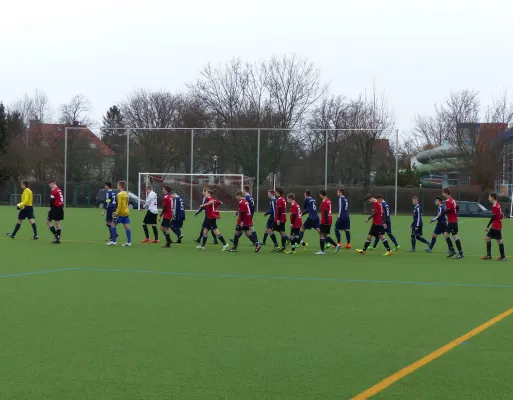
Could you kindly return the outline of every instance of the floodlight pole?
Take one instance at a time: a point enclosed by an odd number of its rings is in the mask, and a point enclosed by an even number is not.
[[[396,129],[396,136],[395,157],[395,201],[394,199],[395,206],[395,210],[394,215],[397,215],[398,205],[398,154],[398,146],[399,148],[398,141],[398,129]]]
[[[328,186],[328,129],[326,129],[325,134],[325,190],[327,190]]]
[[[130,155],[129,157],[130,151],[129,153],[130,143],[130,137],[129,130],[127,130],[126,134],[127,138],[126,149],[126,191],[128,191],[129,177],[129,163]],[[139,197],[141,193],[137,193],[137,197]]]
[[[260,172],[259,174],[260,166],[260,147],[261,135],[261,131],[262,130],[258,129],[257,134],[257,155],[256,170],[257,168],[256,175],[257,182],[256,189],[256,212],[260,211],[259,210],[259,188]]]
[[[190,170],[191,175],[190,182],[190,209],[193,210],[193,182],[194,166],[193,161],[194,163],[194,128],[192,128],[191,131],[191,147],[190,152],[191,152],[190,156],[191,172]]]
[[[67,163],[68,143],[68,127],[65,127],[65,131],[64,136],[65,136],[64,153],[64,183],[63,187],[64,191],[64,208],[66,207],[67,197]]]

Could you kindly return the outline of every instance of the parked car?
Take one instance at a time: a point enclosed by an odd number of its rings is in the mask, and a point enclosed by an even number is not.
[[[107,191],[105,189],[101,189],[98,193],[96,199],[96,203],[97,207],[101,209],[105,207],[106,195]],[[129,197],[129,209],[138,208],[138,204],[140,200],[136,195],[129,191],[128,193]],[[114,196],[115,195],[117,195],[119,191],[117,189],[113,189]]]
[[[459,208],[458,213],[458,217],[474,217],[491,218],[492,212],[485,207],[481,204],[477,202],[463,201],[456,201]]]

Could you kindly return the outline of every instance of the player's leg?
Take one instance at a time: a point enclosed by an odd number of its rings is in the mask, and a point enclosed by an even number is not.
[[[347,248],[351,248],[351,238],[350,229],[345,229],[346,241],[346,245],[343,247]]]
[[[459,254],[458,253],[457,259],[461,258],[463,255],[462,246],[461,241],[458,235],[458,232],[454,233],[456,234],[453,234],[454,241]]]
[[[149,230],[147,225],[144,221],[142,225],[145,237],[146,238],[142,240],[142,243],[146,243],[150,241]],[[146,217],[145,218],[146,220]]]
[[[172,242],[170,234],[170,229],[169,227],[170,221],[164,219],[161,225],[161,229],[164,235],[166,240],[166,244],[163,246],[161,247],[166,248],[170,248]]]
[[[111,238],[109,242],[107,242],[107,246],[116,245],[117,241],[118,234],[117,233],[117,224],[115,218],[110,224],[110,236]]]
[[[379,242],[379,238],[377,236],[374,238],[374,242],[372,246],[370,246],[370,249],[373,250],[377,248]]]
[[[294,252],[295,252],[296,248],[296,236],[294,230],[291,230],[290,235],[291,247],[291,251]]]
[[[158,242],[159,238],[159,236],[157,226],[156,224],[152,224],[152,229],[154,237],[154,242]],[[168,230],[169,232],[169,227]]]
[[[383,232],[379,237],[387,251],[387,255],[389,253],[391,253],[391,249],[387,239]]]
[[[222,234],[217,227],[217,225],[216,224],[214,228],[212,231],[212,236],[217,237],[218,240],[222,243],[223,247],[222,251],[224,251],[228,249],[228,246]]]
[[[497,239],[497,241],[499,248],[500,254],[500,258],[497,260],[504,261],[506,260],[504,244],[502,239],[502,235],[501,234],[500,239]]]
[[[276,223],[274,223],[273,228],[272,228],[269,236],[270,236],[273,243],[275,250],[278,246],[278,243],[275,232],[276,232],[278,227]]]
[[[445,232],[444,233],[444,237],[447,243],[448,247],[449,255],[448,253],[448,258],[453,256],[457,253],[454,250],[453,244],[449,234],[449,225],[448,225]]]
[[[415,232],[416,236],[416,240],[422,243],[429,245],[429,242],[424,238],[423,237],[423,225],[420,225]]]
[[[409,252],[415,252],[416,250],[416,236],[415,228],[412,228],[411,233],[411,246],[410,250],[407,251]]]
[[[127,245],[131,245],[131,232],[130,223],[128,222],[123,224],[125,229],[127,240]]]
[[[431,239],[431,243],[430,243],[428,248],[424,250],[428,251],[426,252],[431,252],[434,247],[435,246],[438,234],[437,232],[437,228],[435,228],[435,230],[433,234]]]
[[[201,245],[196,248],[205,248],[208,237],[208,232],[209,234],[210,227],[205,224],[207,223],[204,223],[204,227],[202,231],[202,240]]]
[[[270,230],[267,226],[264,232],[263,241],[261,243],[262,245],[266,245],[266,241],[268,236],[269,236]]]
[[[285,231],[285,223],[281,223],[280,226],[281,245],[281,250],[284,251],[285,251],[287,243],[287,242],[289,239]]]
[[[491,241],[491,235],[489,231],[485,237],[486,247],[486,256],[482,257],[482,259],[487,260],[485,259],[490,259],[492,258],[491,251],[492,244]]]
[[[13,233],[7,233],[6,235],[14,239],[17,233],[21,227],[22,219],[18,218],[15,226],[12,232]],[[37,236],[36,234],[35,236]]]
[[[326,239],[325,235],[321,233],[319,236],[320,251],[315,254],[320,255],[326,254],[325,253],[325,247]]]
[[[30,222],[33,232],[33,238],[36,239],[38,238],[37,227],[36,223],[34,218],[30,218],[32,219],[29,219],[29,224]]]
[[[235,251],[237,250],[240,237],[242,236],[242,231],[239,225],[237,225],[235,230],[234,233],[233,242],[233,246],[232,250]]]

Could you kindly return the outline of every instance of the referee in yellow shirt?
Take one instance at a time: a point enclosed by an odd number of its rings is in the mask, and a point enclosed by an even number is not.
[[[21,226],[22,220],[28,219],[32,227],[33,231],[33,239],[36,240],[38,239],[37,228],[35,221],[33,206],[33,194],[29,187],[29,183],[25,181],[21,183],[22,194],[21,201],[17,206],[18,211],[19,209],[18,219],[15,227],[12,233],[6,233],[7,236],[14,239]]]

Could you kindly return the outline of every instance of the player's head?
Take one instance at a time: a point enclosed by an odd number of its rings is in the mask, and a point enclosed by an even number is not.
[[[325,189],[321,189],[319,193],[321,199],[323,199],[327,197],[327,191]]]
[[[442,193],[443,197],[447,199],[449,197],[450,197],[451,192],[449,188],[447,187],[443,189]]]
[[[305,190],[304,195],[305,198],[313,196],[312,195],[312,191],[308,189],[309,190]]]
[[[214,195],[214,190],[210,189],[209,190],[208,188],[206,193],[207,197],[212,198]]]
[[[489,198],[488,198],[491,203],[495,203],[497,200],[497,194],[495,192],[491,192],[490,194],[489,192]]]
[[[178,192],[177,194],[176,190],[175,190],[171,192],[172,194],[171,193],[172,198],[174,198],[178,197]]]
[[[293,193],[289,193],[287,196],[287,201],[289,204],[293,204],[295,201],[295,194]]]
[[[29,183],[28,181],[24,181],[20,183],[22,184],[20,185],[23,190],[27,188],[29,188]]]
[[[163,191],[164,195],[167,195],[171,193],[171,187],[167,185],[166,184],[163,188]],[[150,189],[151,191],[151,188]],[[148,189],[147,190],[148,192]]]
[[[374,203],[376,201],[376,197],[375,199],[372,194],[371,195],[370,193],[365,196],[364,200],[370,203]]]
[[[380,202],[381,204],[384,200],[384,196],[381,194],[377,194],[375,197],[376,201]]]
[[[237,191],[235,195],[236,199],[239,201],[244,197],[244,193],[241,191]]]
[[[250,186],[248,185],[244,185],[243,187],[244,193],[248,193],[249,195],[250,191]]]
[[[278,195],[279,196],[283,196],[284,190],[282,187],[277,187],[275,190],[275,191]]]
[[[209,189],[208,187],[204,187],[202,192],[203,192],[204,195],[206,195]]]
[[[440,196],[436,196],[435,199],[435,204],[438,206],[440,206],[443,202],[442,198]]]
[[[269,189],[268,192],[268,197],[271,199],[275,197],[275,191],[271,189]]]
[[[146,188],[146,193],[149,194],[153,189],[151,185],[147,185]]]
[[[417,205],[419,202],[419,200],[417,196],[413,196],[415,197],[412,197],[412,203],[413,205]]]
[[[124,181],[119,181],[117,185],[117,189],[120,191],[124,191],[126,187],[126,182]]]
[[[338,188],[337,191],[337,195],[340,197],[345,195],[345,189],[343,188]]]
[[[49,187],[53,189],[54,188],[57,186],[56,181],[53,179],[49,180],[48,183]]]
[[[109,190],[113,187],[112,186],[111,182],[105,182],[104,185],[105,190]]]

